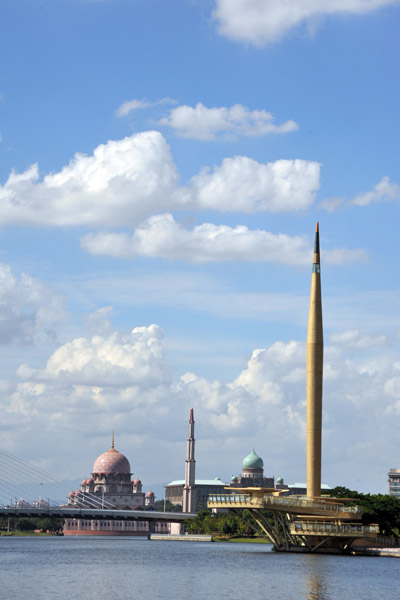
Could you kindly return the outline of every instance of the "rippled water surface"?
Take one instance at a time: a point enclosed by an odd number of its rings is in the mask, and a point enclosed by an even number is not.
[[[385,600],[400,600],[400,559],[392,558],[279,554],[271,552],[268,545],[153,541],[131,538],[27,538],[0,537],[0,595],[2,600],[76,600],[158,600],[206,600],[210,599],[270,600],[374,600],[381,598]]]

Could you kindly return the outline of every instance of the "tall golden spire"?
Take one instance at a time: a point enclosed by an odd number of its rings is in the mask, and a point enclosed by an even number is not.
[[[112,432],[112,439],[111,446],[111,450],[112,450],[116,449],[114,447],[114,429]]]
[[[317,497],[321,495],[321,452],[322,430],[322,391],[323,369],[323,332],[320,269],[319,226],[317,222],[316,226],[311,286],[306,351],[306,388],[307,436],[307,497]]]

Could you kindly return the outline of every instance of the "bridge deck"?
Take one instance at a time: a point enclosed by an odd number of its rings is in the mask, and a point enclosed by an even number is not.
[[[379,525],[375,524],[365,525],[358,523],[337,523],[321,522],[299,521],[290,522],[289,530],[291,535],[296,536],[300,536],[307,539],[309,544],[313,538],[332,538],[338,540],[353,540],[352,545],[356,548],[363,545],[363,541],[370,547],[399,547],[399,541],[394,537],[379,535]],[[354,545],[355,539],[357,541]]]
[[[209,495],[207,506],[210,508],[236,508],[263,509],[293,514],[298,514],[314,516],[326,516],[343,520],[349,520],[360,519],[363,512],[362,508],[355,506],[350,506],[329,500],[290,496],[274,496],[270,494],[262,493],[253,493],[213,495]]]
[[[335,523],[319,522],[295,521],[290,524],[290,533],[294,535],[321,536],[348,537],[355,537],[359,538],[361,537],[376,538],[379,534],[379,526],[375,524],[367,525],[362,525],[358,523]]]
[[[52,517],[100,520],[106,519],[111,520],[129,520],[152,521],[182,522],[187,519],[196,518],[196,514],[170,512],[106,509],[80,508],[48,507],[42,508],[25,507],[23,508],[4,508],[0,507],[0,517]]]

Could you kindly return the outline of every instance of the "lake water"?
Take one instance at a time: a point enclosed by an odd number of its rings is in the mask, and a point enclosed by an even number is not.
[[[356,557],[284,554],[271,552],[269,545],[152,541],[135,538],[90,538],[58,537],[50,538],[0,537],[0,600],[76,600],[206,600],[211,599],[250,600],[377,600],[400,600],[400,559],[381,557]]]

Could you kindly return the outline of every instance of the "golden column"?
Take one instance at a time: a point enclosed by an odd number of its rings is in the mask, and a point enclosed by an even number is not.
[[[307,497],[319,497],[321,493],[321,445],[322,423],[322,391],[323,369],[323,335],[320,268],[319,235],[319,227],[317,222],[316,227],[310,298],[306,351],[306,417],[307,423],[306,427],[307,433]]]

